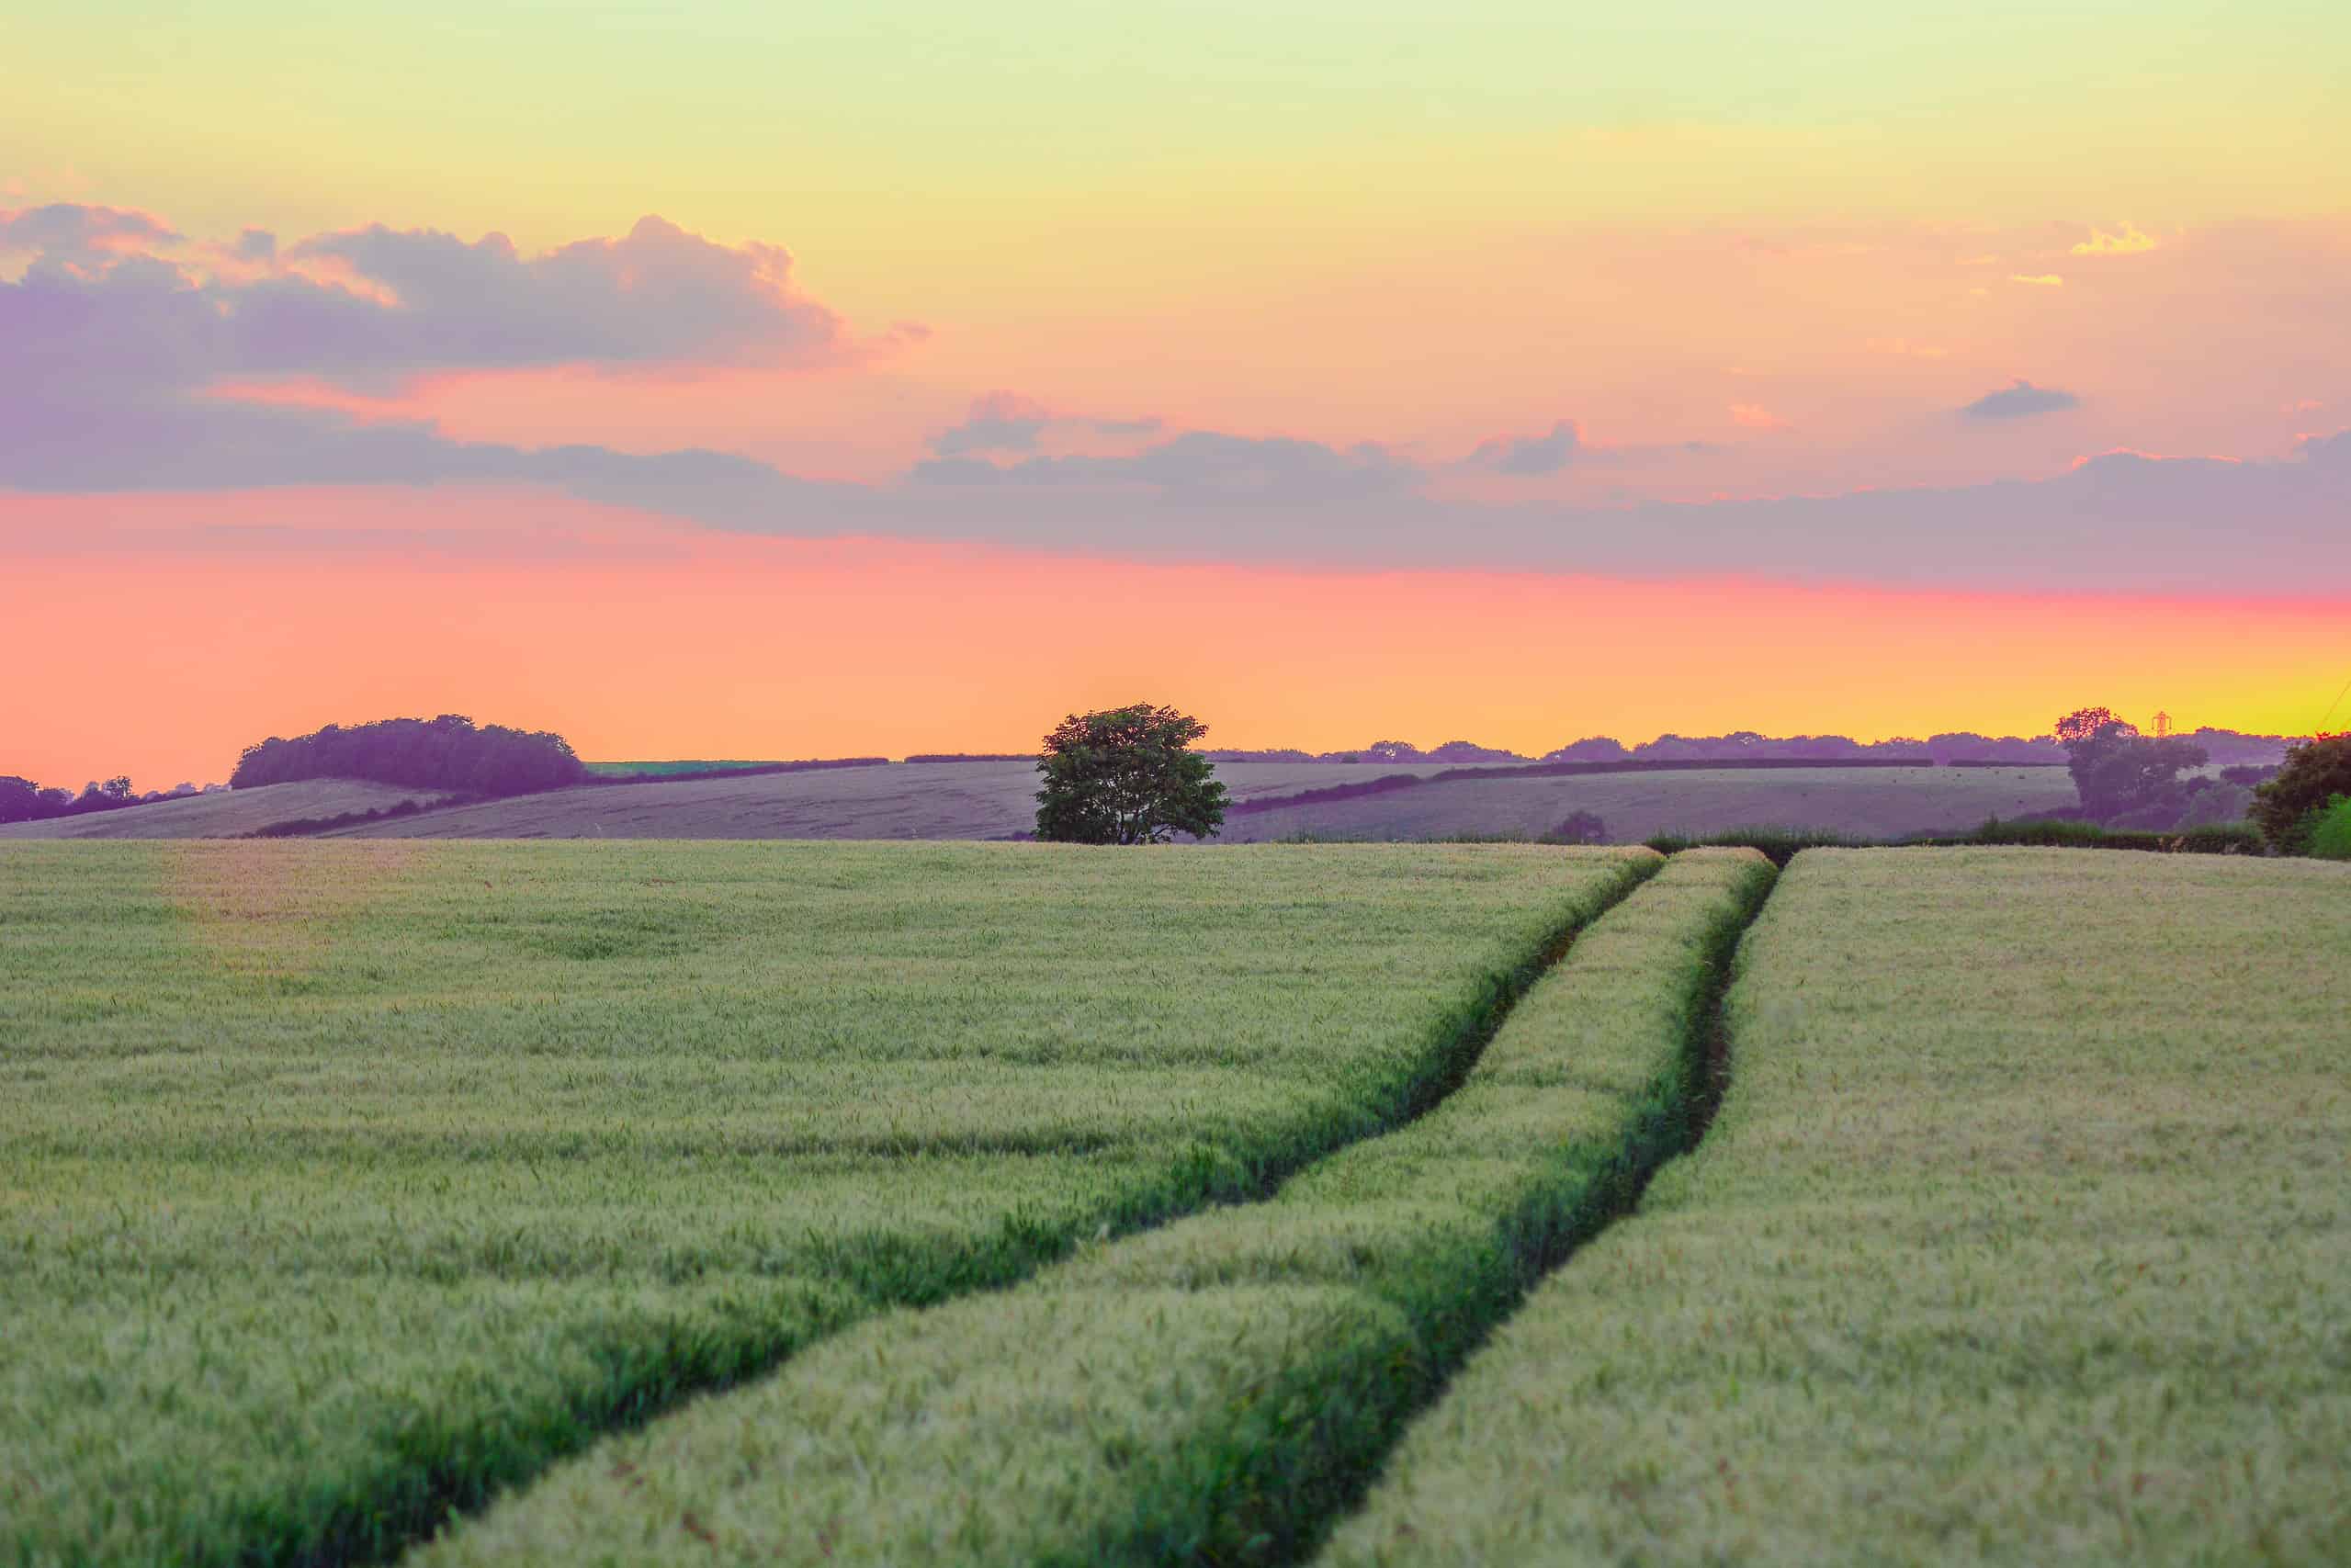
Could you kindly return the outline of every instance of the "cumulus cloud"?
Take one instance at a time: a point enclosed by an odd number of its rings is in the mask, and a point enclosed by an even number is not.
[[[66,204],[0,215],[0,239],[34,255],[19,281],[0,284],[0,376],[36,368],[60,395],[103,386],[109,395],[154,394],[233,377],[298,374],[356,384],[433,370],[583,364],[615,368],[681,363],[789,365],[819,362],[839,352],[842,324],[831,311],[792,291],[787,254],[770,245],[721,246],[649,216],[620,239],[588,240],[527,257],[497,233],[469,243],[440,231],[375,228],[319,235],[281,249],[273,235],[250,229],[222,253],[241,265],[209,276],[163,253],[179,237],[148,215]]]
[[[2062,288],[2065,282],[2063,276],[2052,274],[2030,275],[2012,274],[2008,281],[2020,285],[2045,288]]]
[[[1788,422],[1758,404],[1748,402],[1730,404],[1729,412],[1735,423],[1743,427],[1759,430],[1776,430],[1789,428]]]
[[[288,249],[288,260],[339,263],[355,281],[380,291],[375,298],[292,276],[229,291],[232,319],[241,315],[271,358],[313,374],[456,367],[503,367],[572,363],[631,366],[666,362],[775,365],[819,360],[836,347],[842,325],[831,311],[792,291],[788,252],[769,244],[720,245],[648,215],[622,237],[584,240],[526,257],[502,233],[469,243],[446,231],[374,227],[312,237]]]
[[[1497,437],[1483,443],[1463,462],[1465,468],[1515,476],[1540,476],[1556,473],[1574,461],[1582,445],[1580,429],[1574,422],[1562,420],[1543,435]]]
[[[2029,417],[2078,408],[2081,400],[2074,393],[2059,389],[2040,387],[2027,379],[2018,378],[2008,387],[1976,399],[1957,411],[1962,418],[1980,421],[1996,421]]]

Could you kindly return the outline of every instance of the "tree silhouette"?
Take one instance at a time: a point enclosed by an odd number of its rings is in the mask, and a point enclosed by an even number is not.
[[[1212,837],[1223,823],[1226,789],[1214,780],[1213,763],[1188,750],[1208,727],[1171,707],[1139,704],[1067,717],[1045,738],[1037,765],[1045,782],[1037,798],[1036,837],[1041,840],[1119,845],[1163,842],[1174,832]]]

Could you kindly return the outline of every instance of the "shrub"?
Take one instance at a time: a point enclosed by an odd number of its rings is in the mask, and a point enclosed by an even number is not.
[[[1606,841],[1607,829],[1603,819],[1596,813],[1583,808],[1571,813],[1552,830],[1548,837],[1558,841],[1578,844],[1599,844]]]
[[[2334,734],[2323,733],[2290,746],[2277,776],[2255,788],[2251,816],[2271,846],[2282,852],[2300,852],[2313,818],[2335,795],[2351,795],[2351,732]]]
[[[2337,795],[2332,797],[2325,807],[2312,815],[2307,840],[2309,854],[2318,858],[2351,861],[2351,795]]]

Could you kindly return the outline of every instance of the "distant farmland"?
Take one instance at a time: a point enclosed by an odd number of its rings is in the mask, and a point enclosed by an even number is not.
[[[1446,780],[1387,794],[1250,813],[1229,821],[1224,838],[1238,841],[1278,840],[1304,835],[1336,839],[1418,840],[1465,834],[1542,835],[1578,810],[1600,817],[1609,841],[1629,842],[1668,832],[1709,833],[1757,826],[1828,829],[1867,838],[1972,829],[1994,815],[2006,818],[2074,807],[2076,794],[2065,770],[2047,767],[1922,768],[1716,770]]]
[[[1223,762],[1216,775],[1248,809],[1230,818],[1221,838],[1244,843],[1301,837],[1407,841],[1463,835],[1540,837],[1577,811],[1601,818],[1609,842],[1636,842],[1665,831],[1703,834],[1752,826],[1825,829],[1867,838],[1969,830],[1994,816],[2010,819],[2074,806],[2076,796],[2065,770],[2051,767],[1683,769],[1569,775],[1438,777],[1453,770],[1443,764]],[[1037,774],[1025,760],[810,768],[738,776],[656,778],[618,787],[607,783],[469,804],[324,829],[322,836],[419,839],[938,840],[1012,838],[1033,828]],[[34,839],[237,837],[381,808],[432,792],[349,781],[314,781],[209,795],[0,829],[0,836]],[[1425,782],[1346,798],[1275,802],[1403,778]],[[703,762],[687,764],[598,764],[602,768],[777,766],[774,764]]]
[[[104,811],[33,822],[0,825],[0,839],[192,839],[247,837],[290,821],[317,819],[396,807],[408,798],[430,802],[440,797],[433,790],[331,778],[186,796]]]
[[[1410,840],[1469,833],[1542,835],[1577,809],[1599,814],[1611,841],[1632,842],[1662,831],[1708,832],[1759,825],[1830,828],[1864,836],[1969,829],[1995,814],[2006,818],[2074,806],[2074,789],[2062,768],[1703,770],[1571,776],[1449,779],[1378,795],[1234,816],[1222,837],[1238,842],[1311,835],[1345,839]],[[976,839],[1012,837],[1033,826],[1035,771],[1023,761],[873,767],[562,790],[345,829],[351,836],[414,838]],[[1428,778],[1443,765],[1222,763],[1216,773],[1238,801],[1254,801],[1407,774]]]
[[[1037,776],[1033,763],[1023,761],[876,766],[560,790],[353,828],[354,836],[418,838],[571,838],[899,840],[1007,838],[1033,828]],[[1238,797],[1285,793],[1406,772],[1435,773],[1442,763],[1411,769],[1382,764],[1241,763],[1219,765],[1216,774]]]

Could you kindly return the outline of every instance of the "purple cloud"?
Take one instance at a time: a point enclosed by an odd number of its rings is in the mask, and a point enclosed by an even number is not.
[[[1195,430],[1129,456],[1032,457],[1004,468],[969,457],[943,457],[917,465],[910,477],[925,484],[1048,489],[1140,487],[1176,501],[1316,503],[1410,492],[1426,478],[1424,469],[1372,442],[1343,448],[1292,438],[1256,438]]]
[[[1573,421],[1558,421],[1546,434],[1539,436],[1498,437],[1483,443],[1464,461],[1463,467],[1514,476],[1538,476],[1556,473],[1573,462],[1582,445],[1579,428]]]
[[[61,261],[73,261],[139,247],[176,243],[182,238],[165,223],[150,214],[131,209],[58,203],[0,212],[0,251],[33,251]]]
[[[1003,389],[984,394],[973,401],[964,422],[932,437],[930,449],[942,459],[985,452],[1012,453],[1034,452],[1046,431],[1056,427],[1082,429],[1096,434],[1114,437],[1151,434],[1162,427],[1159,418],[1105,419],[1057,414],[1040,402]]]
[[[469,243],[440,231],[395,231],[380,226],[313,237],[287,251],[293,263],[324,257],[345,264],[357,280],[390,292],[391,303],[290,277],[235,291],[234,307],[251,310],[250,328],[270,361],[322,374],[453,367],[501,367],[570,363],[635,365],[669,361],[769,365],[815,362],[836,350],[842,324],[831,311],[791,292],[789,253],[757,242],[724,247],[648,215],[620,239],[590,239],[526,258],[503,233]]]
[[[1983,421],[1995,421],[2022,418],[2078,408],[2081,400],[2074,393],[2053,388],[2044,388],[2019,378],[2007,388],[1985,395],[1961,407],[1958,412],[1965,419]]]
[[[60,206],[6,215],[7,241],[35,256],[19,282],[0,284],[0,376],[37,368],[52,392],[153,393],[238,376],[297,374],[364,384],[430,370],[587,364],[614,367],[670,363],[792,365],[820,362],[840,352],[841,322],[831,311],[790,290],[787,253],[761,243],[722,247],[649,216],[620,239],[585,241],[525,258],[500,234],[469,243],[444,232],[376,228],[317,236],[279,252],[273,235],[247,230],[231,253],[248,264],[280,256],[287,265],[261,276],[201,276],[142,247],[177,237],[145,215]]]
[[[1033,452],[1045,430],[1054,422],[1054,415],[1043,404],[1007,390],[998,390],[982,395],[972,402],[965,421],[932,438],[929,446],[937,457],[947,457],[985,451]]]

